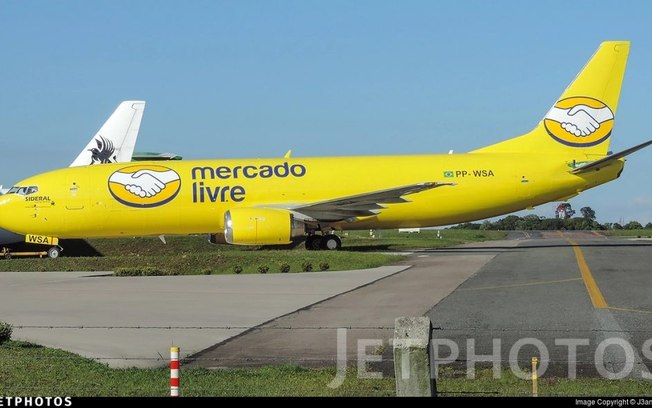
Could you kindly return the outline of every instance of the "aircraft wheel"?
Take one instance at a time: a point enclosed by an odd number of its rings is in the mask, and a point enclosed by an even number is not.
[[[318,235],[311,235],[306,239],[305,244],[307,250],[319,250],[321,246],[322,236]]]
[[[341,240],[338,236],[333,234],[328,234],[330,235],[326,235],[321,239],[320,248],[326,250],[340,250],[342,245]]]
[[[48,249],[47,254],[49,258],[54,259],[58,258],[60,254],[60,250],[59,248],[55,246]]]
[[[6,259],[11,259],[12,257],[11,253],[7,252],[7,254],[6,252],[4,256],[5,258]]]

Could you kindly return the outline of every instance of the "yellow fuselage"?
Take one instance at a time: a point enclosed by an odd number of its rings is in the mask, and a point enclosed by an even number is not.
[[[139,165],[172,170],[178,174],[181,182],[175,195],[169,195],[163,204],[149,205],[127,204],[108,181],[112,174],[135,165],[131,163],[97,165],[57,170],[29,178],[17,185],[38,186],[38,193],[26,196],[11,194],[0,196],[0,227],[18,234],[54,235],[60,238],[105,237],[172,234],[219,233],[224,232],[224,215],[227,210],[238,207],[267,207],[284,208],[423,182],[449,182],[454,184],[406,196],[409,202],[387,205],[378,215],[339,222],[331,225],[334,229],[358,229],[438,226],[476,220],[504,214],[575,195],[579,192],[617,178],[624,165],[621,160],[599,171],[577,175],[569,174],[572,158],[567,155],[470,153],[466,154],[397,156],[184,161],[145,163]]]

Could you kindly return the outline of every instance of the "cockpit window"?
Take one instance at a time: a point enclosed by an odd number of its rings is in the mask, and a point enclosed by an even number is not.
[[[37,186],[30,186],[24,187],[14,186],[6,193],[9,194],[16,194],[25,196],[33,194],[39,191]]]

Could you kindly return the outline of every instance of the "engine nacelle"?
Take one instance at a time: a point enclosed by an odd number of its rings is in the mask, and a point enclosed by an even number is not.
[[[259,208],[235,208],[225,212],[225,238],[227,243],[239,245],[282,245],[289,244],[296,238],[302,237],[305,232],[305,226],[303,222],[295,219],[291,212],[283,209]]]

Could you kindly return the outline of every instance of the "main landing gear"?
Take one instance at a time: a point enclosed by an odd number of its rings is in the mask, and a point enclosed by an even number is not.
[[[309,235],[305,241],[305,245],[307,250],[337,250],[341,249],[342,244],[340,239],[337,235],[331,234],[327,234],[325,235]]]

